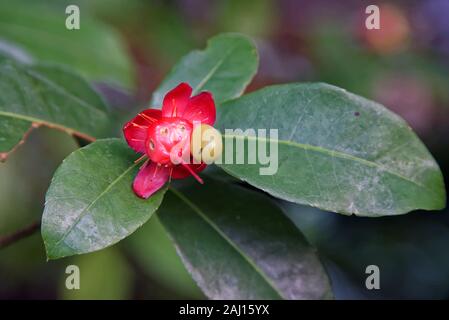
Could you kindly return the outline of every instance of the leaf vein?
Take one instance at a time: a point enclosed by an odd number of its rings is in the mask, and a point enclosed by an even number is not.
[[[281,292],[277,289],[275,285],[256,264],[252,259],[245,254],[242,250],[238,248],[237,244],[231,239],[210,219],[209,219],[205,213],[203,213],[201,209],[178,190],[172,189],[174,188],[169,188],[169,190],[184,202],[208,224],[225,240],[228,244],[240,254],[243,258],[267,283],[281,299],[286,299]]]

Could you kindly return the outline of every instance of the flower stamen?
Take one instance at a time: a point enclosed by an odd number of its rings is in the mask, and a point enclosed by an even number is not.
[[[143,168],[148,164],[149,160],[148,158],[139,168],[139,170]]]
[[[138,116],[140,116],[145,119],[149,121],[155,122],[158,120],[155,118],[151,117],[147,115],[142,112],[143,113],[139,113]]]
[[[200,184],[204,184],[204,181],[200,178],[198,174],[193,171],[190,167],[190,166],[184,163],[182,163],[182,165],[185,169],[189,171],[189,172]]]
[[[136,164],[140,162],[142,160],[148,156],[145,154],[143,155],[133,162]]]

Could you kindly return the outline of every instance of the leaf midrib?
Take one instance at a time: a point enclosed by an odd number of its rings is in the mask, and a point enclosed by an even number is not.
[[[206,84],[212,77],[217,71],[228,57],[232,51],[234,51],[237,46],[238,45],[234,45],[226,51],[221,59],[217,61],[217,62],[205,76],[200,82],[194,89],[192,93],[194,95],[198,93]]]
[[[2,111],[0,109],[0,116],[3,116],[8,117],[12,119],[16,119],[29,121],[30,123],[34,123],[41,124],[47,126],[51,128],[59,129],[68,133],[77,135],[81,137],[85,137],[93,141],[96,139],[92,136],[76,129],[65,126],[57,123],[44,120],[37,118],[24,115],[20,114]]]
[[[7,64],[6,67],[12,67],[15,73],[19,71],[39,81],[44,83],[51,88],[53,88],[56,92],[73,100],[80,106],[81,106],[89,112],[95,112],[103,117],[107,118],[108,116],[107,112],[98,108],[86,101],[73,94],[53,81],[31,70],[24,69],[22,70],[15,67]],[[94,139],[94,138],[85,132],[74,128],[68,127],[59,123],[41,119],[33,116],[25,115],[19,113],[15,113],[7,111],[0,110],[0,115],[11,118],[25,120],[33,123],[37,123],[45,125],[50,127],[54,127],[60,129],[69,133],[79,133],[88,137]]]
[[[310,150],[329,155],[329,156],[334,157],[355,161],[368,166],[377,168],[385,172],[416,185],[429,191],[432,193],[436,193],[436,191],[428,187],[397,172],[390,170],[386,167],[379,164],[375,162],[358,157],[348,154],[333,150],[330,150],[322,147],[306,144],[299,143],[294,141],[286,140],[278,140],[276,141],[272,139],[259,137],[238,135],[229,135],[223,134],[222,136],[225,138],[234,138],[256,140],[261,140],[267,142],[277,142],[277,143],[299,148],[305,150]]]
[[[190,200],[180,191],[170,187],[169,190],[175,195],[188,205],[193,211],[216,231],[236,252],[240,254],[247,263],[261,276],[263,280],[267,282],[268,284],[278,296],[282,299],[286,299],[271,280],[265,274],[256,264],[256,263],[241,250],[239,248],[220,228],[210,219],[207,216],[197,205]]]
[[[138,162],[132,165],[128,168],[107,186],[89,205],[84,209],[83,210],[75,220],[73,224],[69,227],[60,239],[55,243],[54,247],[56,247],[63,241],[64,241],[67,236],[88,212],[89,209],[101,198],[115,185],[127,174],[135,167],[140,163]]]

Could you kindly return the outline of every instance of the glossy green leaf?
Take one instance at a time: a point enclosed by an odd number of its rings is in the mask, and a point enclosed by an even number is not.
[[[44,77],[51,82],[55,83],[62,87],[72,95],[88,102],[90,106],[104,112],[109,112],[108,108],[102,98],[92,86],[82,77],[76,74],[76,72],[62,65],[49,64],[45,63],[41,63],[29,67],[33,72],[37,72],[40,76]]]
[[[80,30],[70,30],[66,28],[66,20],[68,16],[65,12],[63,6],[58,8],[34,2],[21,3],[20,1],[0,1],[0,37],[14,43],[26,50],[34,57],[40,61],[58,62],[71,66],[90,79],[111,81],[123,84],[128,86],[131,81],[131,65],[126,53],[124,46],[121,42],[117,32],[89,17],[87,9],[83,10],[83,6],[80,7]]]
[[[31,122],[19,119],[12,119],[6,116],[0,116],[0,161],[5,160],[8,152],[12,150],[22,139],[31,126]],[[12,60],[22,63],[26,63],[31,61],[29,56],[20,48],[4,40],[0,40],[0,63],[3,63]]]
[[[445,207],[445,193],[442,176],[439,167],[426,148],[405,122],[399,117],[380,105],[336,87],[325,84],[291,84],[268,87],[221,105],[218,126],[222,129],[278,129],[278,168],[274,175],[261,175],[258,169],[269,165],[255,164],[249,164],[246,157],[245,164],[225,164],[221,165],[227,172],[281,199],[313,206],[335,212],[365,216],[376,216],[402,214],[415,209],[435,210]],[[247,157],[248,142],[265,144],[270,139],[268,135],[266,139],[254,137],[245,138],[244,134],[234,133],[224,135],[225,145],[233,140],[246,140],[244,155]],[[236,148],[234,142],[234,153],[240,153]]]
[[[139,157],[122,140],[116,139],[107,139],[97,141],[74,152],[66,158],[55,174],[47,192],[44,212],[42,220],[42,233],[48,257],[52,259],[99,250],[115,243],[129,235],[148,220],[161,203],[165,190],[161,190],[147,200],[140,199],[133,192],[131,186],[140,165],[133,162]]]
[[[6,151],[21,138],[31,123],[42,124],[84,137],[105,137],[111,124],[109,113],[105,104],[93,88],[82,78],[65,67],[56,65],[43,65],[31,66],[19,65],[5,59],[0,65],[0,118],[0,124],[7,134],[3,137],[4,141],[0,142],[1,150]]]
[[[317,299],[331,297],[330,285],[326,274],[314,250],[309,246],[300,232],[273,202],[264,195],[236,185],[228,184],[206,177],[204,186],[188,183],[183,186],[171,187],[158,213],[160,220],[171,236],[181,257],[189,272],[207,297],[214,299]]]
[[[194,51],[182,58],[180,62],[175,66],[167,77],[153,95],[152,106],[161,106],[164,95],[171,89],[175,87],[181,82],[186,82],[190,84],[194,90],[192,94],[196,94],[201,91],[209,91],[213,93],[215,101],[217,104],[229,99],[236,97],[242,94],[245,88],[251,80],[257,70],[258,62],[257,50],[251,40],[244,36],[237,34],[222,34],[210,39],[206,49],[202,51]]]
[[[27,121],[19,119],[12,119],[8,117],[4,116],[0,116],[0,156],[2,153],[6,153],[14,148],[14,146],[18,144],[22,139],[26,132],[30,129],[31,123]],[[2,160],[1,156],[0,160]]]

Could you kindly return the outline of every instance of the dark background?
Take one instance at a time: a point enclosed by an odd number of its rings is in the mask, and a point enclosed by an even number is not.
[[[204,48],[207,38],[221,32],[235,31],[250,35],[256,42],[260,56],[259,72],[247,90],[252,91],[269,84],[299,81],[319,81],[331,83],[379,102],[405,118],[429,148],[447,178],[449,171],[449,0],[400,1],[248,0],[184,0],[162,1],[124,0],[64,1],[12,1],[0,0],[0,38],[27,47],[34,34],[20,38],[14,31],[19,30],[22,22],[15,14],[28,15],[37,30],[41,28],[64,28],[65,4],[78,4],[81,10],[81,31],[86,18],[115,29],[125,52],[126,81],[107,81],[92,61],[92,67],[83,65],[82,72],[91,79],[126,119],[148,102],[152,92],[177,60],[192,49]],[[317,247],[330,274],[336,298],[440,298],[449,298],[449,212],[416,212],[397,217],[373,218],[348,217],[282,202],[286,212],[304,233],[310,242]],[[0,251],[0,298],[64,298],[204,298],[184,269],[164,231],[155,217],[148,223],[129,238],[108,249],[95,253],[47,262],[39,233]],[[45,192],[56,167],[78,145],[71,137],[46,129],[41,129],[32,133],[28,142],[0,166],[0,234],[6,234],[39,219],[42,213]],[[70,42],[53,43],[44,34],[34,53],[45,61],[65,50],[75,58],[84,54],[82,47]],[[381,31],[365,30],[365,9],[368,4],[380,5],[381,12]],[[65,269],[68,264],[77,264],[81,270],[81,291],[65,290]],[[379,265],[381,273],[381,289],[370,291],[365,288],[365,267],[370,264]],[[52,19],[61,20],[61,24],[45,24]],[[72,64],[66,54],[61,56],[65,63]],[[104,52],[104,59],[116,53]]]

